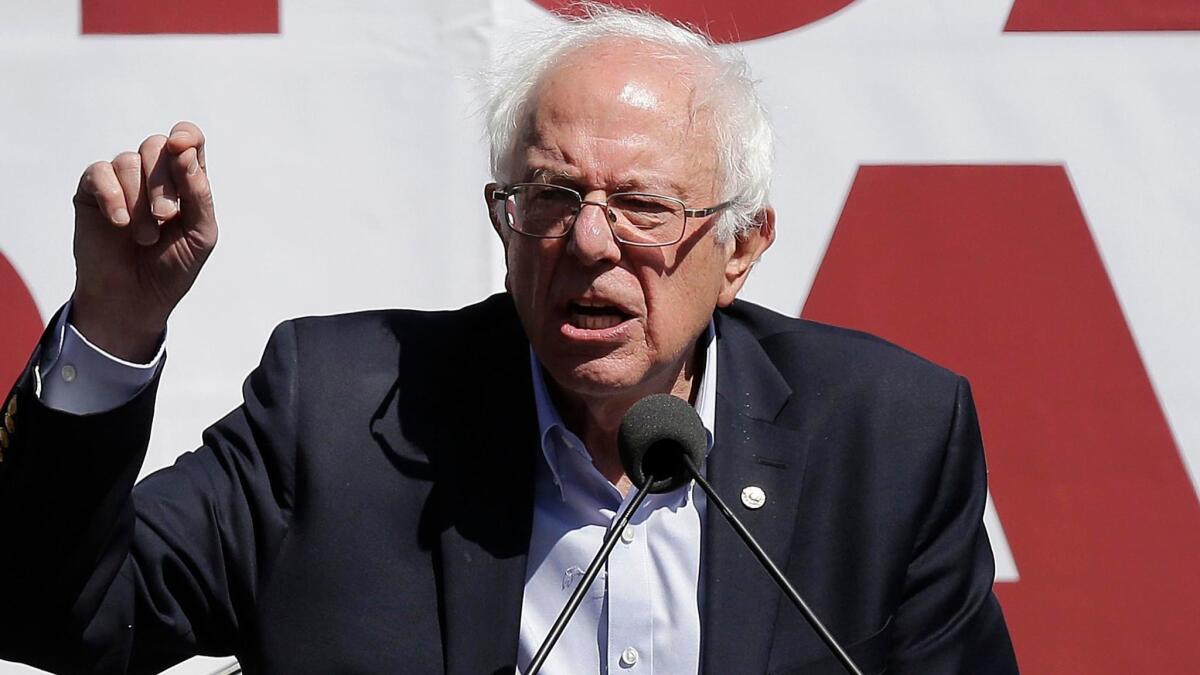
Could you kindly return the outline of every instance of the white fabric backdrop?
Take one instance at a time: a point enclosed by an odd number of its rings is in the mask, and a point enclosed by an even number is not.
[[[197,285],[174,316],[147,472],[197,444],[200,430],[238,403],[240,381],[254,365],[273,325],[292,316],[391,306],[442,308],[467,304],[502,287],[501,259],[483,210],[481,186],[487,179],[476,78],[514,31],[556,19],[526,0],[326,3],[290,0],[281,5],[281,34],[230,36],[81,36],[78,0],[10,0],[0,5],[0,249],[22,274],[45,319],[68,297],[73,283],[70,197],[82,169],[186,118],[198,122],[209,136],[208,154],[222,241]],[[836,15],[801,29],[744,44],[775,119],[780,140],[774,201],[779,214],[779,240],[757,269],[743,296],[792,315],[798,314],[860,163],[1052,163],[1066,166],[1194,485],[1200,481],[1200,365],[1192,352],[1200,341],[1200,189],[1200,87],[1197,34],[1003,35],[1012,0],[859,1]],[[1001,579],[1015,576],[1021,555],[1012,563],[1000,536]],[[207,662],[181,666],[178,672],[205,672]],[[31,670],[0,664],[0,675]]]

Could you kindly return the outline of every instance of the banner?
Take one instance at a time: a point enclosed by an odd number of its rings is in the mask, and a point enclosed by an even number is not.
[[[981,2],[648,0],[635,4],[705,28],[719,41],[747,53],[780,138],[772,200],[778,212],[778,241],[755,270],[742,296],[785,313],[873,331],[972,379],[991,470],[987,522],[998,564],[997,587],[1025,673],[1188,672],[1200,659],[1195,627],[1200,598],[1200,359],[1200,266],[1200,6],[1191,0],[985,0]],[[61,0],[0,5],[0,314],[0,378],[10,383],[23,366],[45,320],[70,296],[73,284],[71,196],[82,170],[188,118],[203,127],[222,238],[200,280],[173,317],[147,473],[197,445],[201,429],[239,403],[240,380],[253,368],[272,326],[290,317],[381,307],[447,308],[468,304],[502,287],[502,256],[486,217],[481,187],[488,180],[480,76],[521,30],[554,23],[558,0],[324,3],[275,0],[199,0],[167,6],[145,0]],[[190,661],[171,672],[204,673],[227,659]],[[0,663],[0,675],[36,671]]]

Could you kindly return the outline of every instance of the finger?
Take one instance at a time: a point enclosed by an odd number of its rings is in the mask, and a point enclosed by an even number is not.
[[[207,174],[200,168],[197,148],[188,148],[181,154],[173,158],[171,164],[172,174],[179,191],[182,208],[186,210],[195,209],[196,221],[189,217],[187,224],[200,223],[215,223],[215,219],[211,189]]]
[[[168,136],[168,147],[174,154],[180,154],[189,147],[196,149],[198,166],[201,170],[206,172],[205,145],[205,136],[198,126],[191,122],[181,121],[173,126]]]
[[[149,212],[146,193],[145,181],[143,177],[142,158],[138,152],[123,152],[113,159],[112,164],[131,215],[131,227],[133,239],[139,244],[146,246],[156,243],[159,237],[159,229],[158,222]]]
[[[125,203],[131,215],[131,222],[144,218],[145,211],[144,188],[140,156],[134,152],[122,152],[112,159],[111,164],[123,195]]]
[[[110,222],[119,227],[123,227],[129,224],[131,217],[124,193],[111,163],[100,161],[89,166],[81,176],[80,181],[74,201],[77,206],[88,208],[96,208],[104,214]]]
[[[165,149],[167,138],[161,135],[154,135],[145,139],[138,150],[141,160],[142,171],[146,181],[146,192],[150,213],[161,222],[167,222],[178,213],[178,194],[170,172],[171,153]]]

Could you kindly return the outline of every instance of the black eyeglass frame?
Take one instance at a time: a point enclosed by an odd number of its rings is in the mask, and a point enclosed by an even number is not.
[[[586,200],[580,192],[569,187],[545,183],[516,183],[508,186],[498,187],[491,191],[492,200],[505,201],[516,196],[512,189],[522,187],[551,188],[575,194],[580,203],[572,217],[570,223],[561,234],[541,235],[522,231],[515,228],[511,220],[505,218],[507,227],[514,232],[524,236],[540,239],[560,239],[570,235],[584,206],[593,205],[603,209],[614,239],[619,243],[635,247],[654,248],[674,245],[680,242],[687,230],[687,219],[709,217],[731,206],[735,200],[729,200],[713,206],[702,208],[689,208],[681,199],[661,194],[641,192],[619,192],[610,194],[606,200],[600,201]],[[645,197],[665,200],[678,204],[683,215],[683,222],[677,237],[672,241],[660,243],[650,243],[631,241],[622,238],[613,227],[615,220],[615,216],[608,203],[611,199],[622,196]]]

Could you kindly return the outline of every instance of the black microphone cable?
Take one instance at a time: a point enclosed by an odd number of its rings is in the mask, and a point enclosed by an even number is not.
[[[689,478],[698,484],[780,588],[830,650],[846,671],[852,675],[863,675],[860,670],[754,538],[697,469],[707,445],[707,435],[695,410],[686,401],[667,394],[659,394],[644,398],[634,405],[623,420],[618,438],[624,469],[636,486],[649,485],[653,478],[644,475],[644,468],[652,467],[657,475],[673,475],[673,485],[683,484]]]
[[[653,476],[639,487],[634,498],[621,513],[615,524],[606,537],[600,549],[590,563],[584,575],[555,621],[543,642],[535,654],[525,675],[537,675],[553,647],[566,627],[603,564],[609,556],[620,536],[635,512],[653,490]]]
[[[702,460],[706,446],[707,434],[700,425],[698,429],[677,422],[678,415],[666,414],[678,403],[691,410],[686,402],[665,393],[644,398],[634,404],[622,419],[618,434],[618,444],[624,469],[638,490],[635,496],[621,513],[541,645],[531,661],[527,675],[537,675],[553,647],[561,635],[631,518],[650,493],[658,494],[668,492],[689,482],[685,465],[678,460],[681,455],[687,455],[694,464]],[[628,461],[631,452],[639,458],[636,462]]]
[[[860,670],[830,632],[823,624],[754,538],[701,474],[690,458],[685,453],[681,459],[690,476],[703,490],[776,583],[802,615],[848,673],[855,675],[863,675]]]

